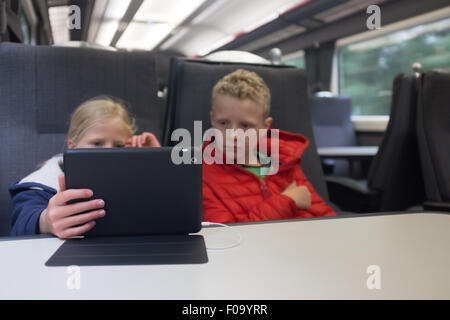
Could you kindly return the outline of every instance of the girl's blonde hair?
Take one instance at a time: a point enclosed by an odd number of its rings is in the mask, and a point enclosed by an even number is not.
[[[113,118],[120,118],[129,129],[130,133],[130,137],[136,132],[136,128],[134,119],[130,115],[123,103],[117,99],[107,96],[98,96],[83,103],[75,109],[70,118],[70,123],[67,136],[67,140],[71,140],[77,143],[88,129],[92,127],[97,121]]]

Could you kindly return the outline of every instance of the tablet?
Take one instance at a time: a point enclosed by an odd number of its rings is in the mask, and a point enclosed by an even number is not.
[[[64,152],[64,170],[67,189],[76,189],[87,188],[93,190],[95,199],[104,199],[106,216],[96,220],[96,226],[84,235],[86,236],[159,235],[164,234],[183,234],[196,233],[201,229],[202,215],[202,170],[201,159],[192,158],[190,163],[175,164],[172,160],[172,148],[167,147],[159,148],[121,148],[99,149],[72,149]],[[195,154],[193,148],[187,148],[182,151]]]

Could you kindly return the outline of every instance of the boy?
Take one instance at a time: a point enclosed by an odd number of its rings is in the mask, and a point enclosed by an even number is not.
[[[271,134],[270,127],[273,119],[269,117],[270,105],[270,92],[264,81],[255,73],[240,69],[225,76],[214,86],[212,96],[212,108],[210,113],[211,125],[218,132],[222,133],[222,143],[215,141],[218,145],[214,158],[219,152],[227,161],[221,163],[203,164],[203,221],[224,223],[235,222],[325,216],[337,215],[320,197],[306,178],[299,165],[302,155],[308,144],[308,140],[301,135],[278,130],[278,140],[275,134]],[[258,140],[259,146],[266,142],[268,153],[263,154],[258,147],[248,146],[248,137],[245,146],[233,145],[237,140],[237,132],[246,132],[253,129],[259,138],[262,131],[267,130],[266,137]],[[265,165],[265,159],[270,155],[273,167],[275,158],[278,170],[272,170]],[[274,142],[278,144],[278,153],[270,148]],[[205,142],[203,150],[207,148],[210,142]],[[239,151],[246,156],[238,158]],[[229,164],[230,159],[235,160],[233,164]]]

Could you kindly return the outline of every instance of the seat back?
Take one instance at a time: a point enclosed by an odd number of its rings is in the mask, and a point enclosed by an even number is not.
[[[156,72],[156,77],[158,89],[161,93],[167,91],[170,74],[170,67],[171,59],[178,57],[183,57],[181,54],[174,52],[158,51],[154,51]]]
[[[255,72],[264,79],[271,91],[271,115],[274,119],[272,127],[296,133],[301,133],[310,140],[310,144],[304,154],[301,166],[305,174],[318,192],[327,201],[328,195],[320,162],[316,149],[307,99],[306,76],[305,71],[293,67],[237,63],[215,62],[202,60],[176,59],[172,62],[169,90],[167,128],[164,139],[165,143],[169,144],[172,131],[179,128],[185,128],[193,135],[193,122],[197,120],[203,122],[203,132],[210,127],[209,115],[211,107],[211,95],[213,86],[224,76],[240,68]]]
[[[315,140],[318,147],[357,146],[356,136],[353,124],[351,120],[351,99],[347,97],[334,96],[330,97],[310,96],[309,103],[311,114]],[[336,159],[334,162],[333,175],[338,176],[350,176],[349,162],[344,159]]]
[[[36,169],[37,165],[57,153],[61,153],[64,149],[70,114],[81,102],[99,95],[112,95],[129,103],[139,129],[154,132],[159,140],[162,136],[165,114],[165,105],[158,101],[154,58],[152,53],[140,52],[118,52],[86,48],[33,46],[0,42],[0,131],[0,235],[8,235],[10,230],[9,220],[11,212],[11,205],[8,187]]]
[[[427,72],[422,75],[420,89],[417,120],[417,131],[424,183],[426,194],[426,200],[437,202],[450,202],[450,171],[449,167],[450,161],[450,70],[435,71]]]
[[[368,178],[368,185],[370,189],[380,191],[381,197],[381,202],[380,211],[391,211],[404,210],[412,206],[423,202],[424,194],[423,185],[416,133],[417,98],[417,80],[415,76],[401,74],[396,77],[393,82],[393,92],[390,117],[387,128],[378,152],[371,165]]]

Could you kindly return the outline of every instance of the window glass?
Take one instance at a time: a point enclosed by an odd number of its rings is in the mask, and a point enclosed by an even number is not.
[[[31,32],[30,23],[29,23],[27,18],[26,17],[22,12],[20,15],[20,20],[23,38],[23,43],[27,44],[31,44]]]
[[[284,63],[287,65],[296,66],[294,67],[305,69],[305,61],[304,56],[300,56],[292,59],[285,60]]]
[[[450,67],[450,17],[446,19],[401,30],[385,35],[367,40],[342,46],[338,50],[339,84],[339,94],[348,96],[352,98],[353,110],[353,115],[389,115],[392,92],[392,82],[396,75],[403,73],[411,73],[413,62],[420,62],[423,66],[422,71],[427,71],[432,69]]]

